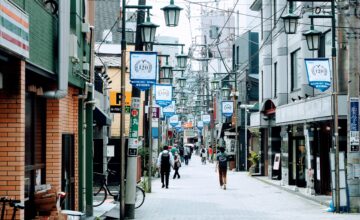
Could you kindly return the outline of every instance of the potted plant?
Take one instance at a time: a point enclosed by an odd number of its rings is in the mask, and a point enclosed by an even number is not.
[[[259,163],[260,157],[260,156],[257,152],[253,151],[250,151],[250,155],[249,159],[248,159],[251,164],[251,165],[249,169],[249,173],[250,175],[255,173]]]

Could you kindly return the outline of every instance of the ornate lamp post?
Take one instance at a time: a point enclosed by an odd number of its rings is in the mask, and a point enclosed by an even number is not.
[[[340,211],[340,187],[339,164],[339,135],[338,128],[339,130],[338,111],[338,80],[338,76],[336,64],[336,59],[337,50],[335,45],[336,35],[336,28],[335,0],[322,0],[325,2],[331,2],[331,15],[310,15],[311,21],[311,29],[304,34],[306,38],[309,50],[319,50],[319,41],[321,32],[314,30],[313,23],[313,18],[331,18],[332,47],[332,56],[333,86],[332,98],[333,98],[334,123],[333,134],[334,139],[333,144],[333,149],[335,152],[335,193],[336,201],[335,199],[336,212],[339,213]],[[289,11],[292,12],[292,3],[298,1],[307,1],[305,0],[287,0],[290,2],[290,6]],[[283,18],[285,23],[287,18]]]
[[[182,8],[175,5],[174,4],[174,0],[170,0],[170,5],[167,6],[160,9],[164,11],[164,14],[166,26],[173,27],[177,26],[179,21],[180,12],[182,9]]]

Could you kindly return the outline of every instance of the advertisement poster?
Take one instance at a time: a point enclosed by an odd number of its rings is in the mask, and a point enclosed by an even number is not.
[[[163,113],[164,117],[167,117],[168,118],[174,115],[176,110],[176,106],[175,101],[171,101],[173,102],[169,105],[165,107],[163,107]]]
[[[202,115],[202,120],[204,124],[209,124],[211,120],[211,119],[210,115],[206,114],[208,115]]]
[[[174,115],[170,117],[169,121],[170,125],[174,127],[174,126],[178,125],[179,121],[179,119],[178,115]]]
[[[233,105],[233,101],[222,101],[222,114],[226,117],[231,117],[233,114],[234,107]]]
[[[312,59],[308,58],[309,59],[305,59],[305,63],[309,84],[309,85],[323,92],[327,90],[331,85],[331,75],[329,59],[325,58],[316,58]]]
[[[143,52],[131,51],[130,54],[130,81],[132,85],[143,91],[149,89],[153,83],[154,85],[156,81],[157,69],[157,53],[155,52]]]
[[[173,89],[172,85],[157,84],[155,87],[155,98],[156,104],[160,105],[158,106],[164,107],[169,106],[172,102],[172,89]]]

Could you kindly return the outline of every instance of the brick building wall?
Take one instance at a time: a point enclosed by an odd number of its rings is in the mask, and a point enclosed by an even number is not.
[[[53,99],[47,100],[47,109],[46,116],[47,114],[46,138],[47,142],[46,147],[46,183],[51,184],[58,189],[61,189],[62,149],[62,134],[65,133],[70,134],[74,134],[74,140],[75,148],[74,153],[75,157],[74,165],[75,163],[75,192],[79,191],[78,190],[78,156],[78,101],[77,96],[78,92],[76,88],[69,87],[68,94],[65,98],[58,100]],[[78,202],[77,194],[75,194],[75,203],[77,206]]]
[[[7,196],[13,199],[24,200],[24,160],[25,150],[24,146],[25,130],[25,62],[18,60],[12,60],[10,64],[2,68],[6,69],[5,76],[7,80],[6,84],[11,86],[0,91],[0,197]],[[23,212],[22,210],[18,215],[18,219],[24,219]],[[6,219],[11,219],[8,215]],[[11,211],[6,213],[10,215]]]

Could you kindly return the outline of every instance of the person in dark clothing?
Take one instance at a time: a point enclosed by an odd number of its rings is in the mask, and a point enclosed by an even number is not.
[[[224,147],[220,147],[220,152],[217,156],[217,168],[219,175],[219,177],[220,187],[226,190],[227,178],[227,167],[228,157],[226,153],[225,154],[225,149]]]
[[[174,168],[175,172],[173,176],[173,179],[177,178],[176,177],[176,175],[179,179],[180,177],[180,175],[178,171],[181,166],[181,163],[179,154],[177,152],[175,153],[174,162]]]
[[[161,180],[162,184],[162,188],[164,188],[166,186],[167,189],[169,185],[169,177],[171,169],[172,166],[173,168],[174,160],[172,154],[168,150],[168,146],[164,146],[163,149],[163,150],[159,155],[157,162],[157,166],[160,170]]]

